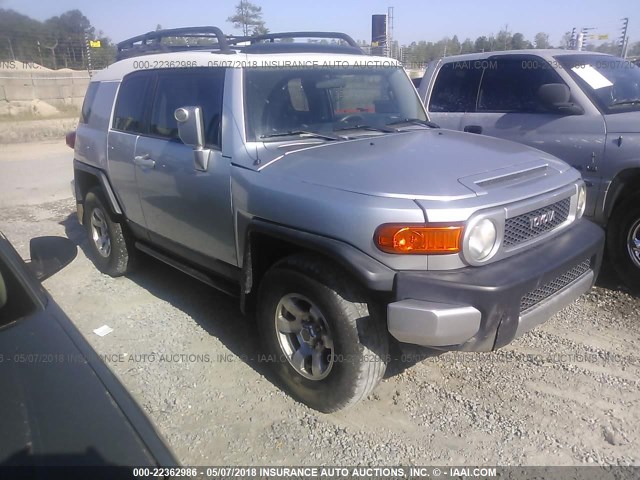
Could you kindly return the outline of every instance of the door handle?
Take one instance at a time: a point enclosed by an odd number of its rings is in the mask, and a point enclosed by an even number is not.
[[[149,154],[147,152],[147,154],[135,156],[134,159],[134,163],[139,166],[141,167],[148,168],[154,168],[155,164],[155,160],[151,159]]]
[[[463,131],[466,132],[470,133],[481,134],[482,132],[482,127],[478,125],[468,125],[464,127]]]

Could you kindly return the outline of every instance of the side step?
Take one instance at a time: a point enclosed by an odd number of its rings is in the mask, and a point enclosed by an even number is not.
[[[232,282],[211,276],[162,253],[143,243],[136,242],[135,247],[139,250],[161,261],[218,290],[233,297],[240,297],[240,286]]]

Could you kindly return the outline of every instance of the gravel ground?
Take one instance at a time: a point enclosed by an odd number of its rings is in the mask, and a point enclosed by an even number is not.
[[[351,409],[330,415],[320,414],[291,399],[275,385],[266,362],[260,361],[254,324],[240,314],[235,301],[152,259],[145,259],[138,273],[117,280],[100,274],[84,255],[85,235],[74,215],[73,199],[42,196],[40,203],[25,200],[3,204],[0,190],[0,228],[26,258],[29,238],[40,235],[65,235],[80,246],[78,258],[44,285],[143,407],[184,465],[397,465],[402,464],[465,465],[640,465],[640,299],[618,286],[614,276],[606,270],[595,288],[542,326],[495,353],[449,353],[430,356],[415,364],[396,359],[384,380],[368,399]],[[91,331],[107,323],[115,331],[101,338]],[[25,155],[37,157],[38,145],[24,146]],[[0,173],[8,160],[0,155]]]

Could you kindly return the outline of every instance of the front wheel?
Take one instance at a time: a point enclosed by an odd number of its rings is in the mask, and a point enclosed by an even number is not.
[[[640,195],[636,195],[617,207],[612,216],[607,235],[607,241],[608,251],[611,262],[625,284],[636,289],[640,289]]]
[[[258,324],[267,359],[272,363],[279,378],[293,397],[321,412],[332,412],[353,405],[368,395],[382,378],[388,359],[387,333],[383,315],[373,303],[368,303],[364,292],[346,281],[345,275],[322,260],[311,256],[301,255],[286,258],[268,271],[261,282],[258,304]]]

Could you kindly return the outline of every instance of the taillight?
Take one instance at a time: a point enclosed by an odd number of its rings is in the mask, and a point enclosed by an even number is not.
[[[67,133],[65,137],[66,141],[66,145],[73,149],[75,148],[76,132],[75,130]]]
[[[377,228],[374,237],[374,242],[379,249],[387,253],[402,254],[445,254],[456,253],[461,250],[461,241],[463,229],[463,225],[446,225],[438,224],[434,225],[416,224],[384,224]]]

